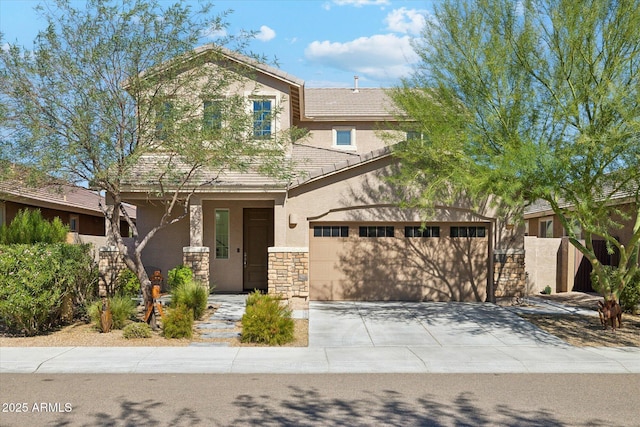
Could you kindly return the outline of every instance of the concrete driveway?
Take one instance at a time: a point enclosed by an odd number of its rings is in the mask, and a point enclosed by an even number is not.
[[[550,345],[563,347],[569,345],[558,338],[545,332],[506,309],[497,305],[480,303],[434,302],[423,303],[401,302],[319,302],[315,301],[310,303],[309,318],[309,347],[351,347],[422,346],[444,347],[455,346],[529,346]]]

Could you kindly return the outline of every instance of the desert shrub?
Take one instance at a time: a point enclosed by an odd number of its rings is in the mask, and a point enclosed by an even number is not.
[[[20,209],[9,225],[0,227],[0,244],[23,244],[46,243],[58,243],[65,242],[68,229],[57,216],[53,221],[48,221],[43,218],[39,209]]]
[[[180,265],[168,271],[167,283],[169,288],[172,292],[179,286],[185,283],[189,282],[193,280],[193,272],[191,268],[184,265]]]
[[[289,308],[281,305],[279,299],[268,294],[262,295],[257,291],[249,295],[245,313],[242,318],[242,342],[262,343],[270,345],[281,345],[294,340],[294,322],[291,316],[291,312]]]
[[[163,335],[167,338],[192,338],[193,318],[193,311],[185,305],[179,305],[170,310],[163,320]]]
[[[179,305],[183,305],[192,310],[194,320],[195,319],[200,319],[206,310],[208,293],[207,289],[191,279],[174,288],[171,301],[172,306],[176,307]]]
[[[151,327],[147,323],[141,322],[135,322],[127,325],[123,328],[123,336],[125,339],[148,338],[152,337]]]
[[[108,299],[109,306],[111,310],[113,323],[112,328],[115,329],[123,329],[129,320],[135,319],[136,313],[136,306],[132,299],[128,297],[119,296],[115,296]],[[87,312],[91,321],[98,330],[101,330],[100,321],[100,312],[102,308],[103,300],[96,300],[89,305]]]
[[[637,311],[638,305],[640,302],[640,270],[638,270],[631,280],[626,285],[622,291],[620,295],[620,302],[621,306],[624,311],[634,313]]]
[[[92,297],[97,285],[97,272],[92,258],[89,254],[89,246],[78,246],[59,243],[55,244],[38,243],[33,245],[19,244],[0,247],[0,323],[11,331],[31,335],[35,335],[46,331],[63,323],[62,314],[63,301],[71,299],[76,307],[80,302]]]
[[[133,298],[138,296],[140,292],[141,285],[139,280],[135,274],[131,270],[127,269],[120,273],[116,285],[115,293],[118,295]]]
[[[256,302],[260,301],[262,296],[261,292],[257,290],[253,290],[255,291],[251,293],[247,296],[245,303],[247,307],[256,304]]]

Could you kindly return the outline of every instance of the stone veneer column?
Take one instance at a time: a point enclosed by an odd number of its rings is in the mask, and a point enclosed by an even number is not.
[[[268,293],[278,295],[287,300],[290,307],[294,309],[303,309],[308,308],[309,294],[309,250],[305,247],[300,248],[286,247],[270,247],[268,250]]]
[[[115,283],[121,271],[126,268],[118,249],[116,246],[99,247],[99,259],[98,263],[99,269],[99,297],[106,297],[113,294]]]
[[[524,296],[526,284],[525,263],[525,254],[524,250],[494,250],[494,293],[496,297],[507,297]]]
[[[183,247],[183,264],[191,268],[193,272],[195,280],[200,282],[209,288],[209,247],[203,247],[190,246],[186,247]]]

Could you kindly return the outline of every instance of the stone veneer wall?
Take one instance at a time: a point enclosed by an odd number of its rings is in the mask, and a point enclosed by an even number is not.
[[[272,247],[268,249],[268,293],[278,295],[287,300],[289,306],[296,309],[308,307],[309,295],[309,253],[308,248]]]
[[[494,250],[494,293],[495,297],[507,297],[524,296],[526,290],[525,257],[524,251],[508,251]]]
[[[98,263],[99,271],[99,297],[105,297],[109,294],[113,294],[113,288],[118,277],[122,270],[126,269],[126,265],[124,263],[117,247],[113,246],[99,247],[99,259]]]
[[[209,258],[210,256],[208,247],[183,247],[183,264],[191,268],[193,272],[195,280],[204,284],[209,288],[209,268],[210,262]]]

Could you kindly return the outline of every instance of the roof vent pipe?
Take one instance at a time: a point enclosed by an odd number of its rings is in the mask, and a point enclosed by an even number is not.
[[[359,92],[359,88],[358,84],[359,78],[356,74],[354,77],[354,86],[353,93],[357,93]]]

